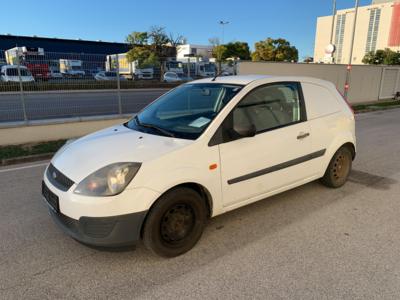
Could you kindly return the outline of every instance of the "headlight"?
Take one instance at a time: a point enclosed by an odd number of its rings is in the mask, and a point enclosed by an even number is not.
[[[80,182],[74,191],[75,193],[84,195],[89,196],[113,196],[118,194],[122,192],[134,177],[137,173],[141,165],[140,163],[126,162],[120,163],[115,163],[102,168],[95,172],[90,175]]]

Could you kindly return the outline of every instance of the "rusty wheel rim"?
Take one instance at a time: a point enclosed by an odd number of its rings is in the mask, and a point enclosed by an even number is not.
[[[164,241],[169,244],[173,244],[179,242],[183,240],[190,235],[193,230],[195,223],[195,215],[193,209],[189,205],[183,204],[179,204],[170,208],[164,215],[162,219],[161,226],[161,235]]]
[[[342,180],[346,178],[349,172],[350,168],[350,159],[348,155],[341,154],[337,156],[334,162],[333,175],[334,179],[338,181]]]

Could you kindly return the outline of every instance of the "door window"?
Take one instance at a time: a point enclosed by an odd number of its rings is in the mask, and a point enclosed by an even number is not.
[[[288,125],[302,121],[302,110],[299,89],[299,85],[296,83],[280,83],[278,84],[267,85],[257,88],[246,95],[233,110],[233,123],[236,125],[245,126],[254,125],[257,133]]]

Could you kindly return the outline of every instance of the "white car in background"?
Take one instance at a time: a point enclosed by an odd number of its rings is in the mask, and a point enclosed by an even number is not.
[[[53,158],[45,172],[41,190],[54,220],[67,234],[84,243],[99,246],[122,246],[142,241],[147,248],[156,254],[167,257],[177,256],[191,249],[201,237],[207,219],[318,179],[328,187],[337,188],[344,185],[349,175],[356,152],[355,121],[353,112],[332,83],[314,78],[250,75],[210,78],[186,83],[168,92],[146,107],[128,122],[83,137],[64,146]]]
[[[163,76],[163,81],[166,82],[179,82],[183,80],[178,76],[178,74],[174,72],[165,72]]]
[[[101,71],[97,73],[96,73],[94,77],[97,81],[112,81],[117,80],[117,73],[112,71]],[[125,77],[120,76],[120,80],[126,80]]]
[[[33,82],[35,81],[33,76],[27,67],[23,66],[19,66],[20,72],[20,74],[18,74],[18,66],[12,65],[6,65],[1,67],[0,71],[0,75],[1,81],[6,82],[19,82],[21,79],[21,82]]]
[[[62,79],[63,77],[62,73],[59,70],[55,69],[50,69],[49,72],[49,78],[52,79]]]

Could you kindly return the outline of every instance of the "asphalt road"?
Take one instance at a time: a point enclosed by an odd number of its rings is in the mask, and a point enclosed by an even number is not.
[[[91,90],[79,92],[75,91],[57,92],[33,92],[24,94],[26,109],[28,120],[39,120],[57,118],[66,118],[74,116],[84,116],[105,115],[118,114],[119,110],[119,103],[117,91],[92,91]],[[153,89],[121,90],[121,94],[122,112],[125,114],[138,112],[142,108],[168,90],[155,88]],[[12,122],[24,120],[23,111],[23,107],[19,93],[0,93],[0,122]]]
[[[400,299],[400,132],[400,109],[382,112],[364,114],[357,117],[358,153],[350,180],[343,188],[335,190],[326,188],[315,182],[212,219],[198,245],[189,253],[173,259],[163,259],[152,256],[140,244],[137,249],[118,252],[100,251],[82,245],[63,234],[50,219],[40,194],[40,184],[44,166],[13,166],[21,169],[0,168],[0,299],[82,298],[111,299],[153,298],[170,299],[346,299]]]

